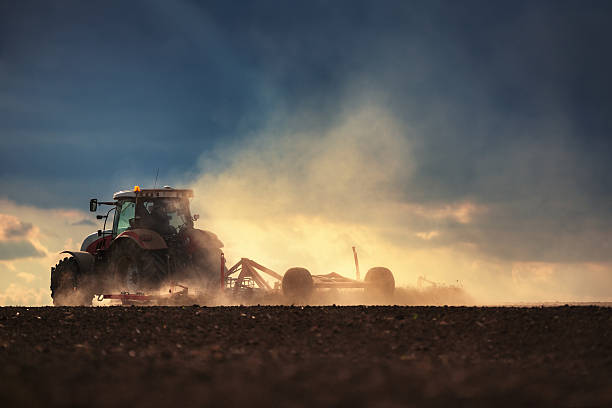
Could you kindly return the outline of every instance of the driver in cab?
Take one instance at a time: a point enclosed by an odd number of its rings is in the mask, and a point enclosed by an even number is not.
[[[144,216],[141,225],[145,228],[151,229],[163,235],[168,235],[176,232],[170,224],[170,217],[168,214],[169,209],[161,201],[155,202],[156,201],[144,202],[145,211],[143,212]]]

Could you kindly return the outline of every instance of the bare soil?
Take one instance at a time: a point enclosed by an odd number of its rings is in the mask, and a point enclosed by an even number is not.
[[[0,407],[74,406],[79,407],[139,406],[189,407],[202,406],[300,407],[313,406],[360,407],[533,406],[589,407],[612,406],[612,308],[583,306],[518,308],[436,307],[150,307],[0,308]]]

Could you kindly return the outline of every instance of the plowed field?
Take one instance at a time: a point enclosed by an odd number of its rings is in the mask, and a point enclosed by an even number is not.
[[[600,307],[469,308],[447,307],[192,307],[0,308],[0,406],[65,406],[98,407],[125,406],[204,407],[248,406],[289,407],[324,406],[352,407],[541,406],[591,407],[612,405],[612,308]]]

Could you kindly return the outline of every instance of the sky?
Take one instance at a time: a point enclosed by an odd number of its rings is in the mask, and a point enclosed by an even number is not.
[[[464,1],[409,1],[209,2],[152,0],[125,2],[36,1],[0,2],[0,303],[47,304],[49,269],[64,248],[77,249],[86,234],[100,227],[86,209],[89,198],[109,199],[114,191],[138,185],[152,187],[159,168],[159,184],[195,188],[194,209],[202,215],[198,225],[219,234],[231,259],[248,256],[281,271],[297,263],[318,272],[350,270],[352,244],[358,246],[364,265],[389,265],[401,285],[411,285],[422,275],[439,282],[459,282],[483,302],[559,300],[612,300],[612,104],[611,7],[607,1]]]

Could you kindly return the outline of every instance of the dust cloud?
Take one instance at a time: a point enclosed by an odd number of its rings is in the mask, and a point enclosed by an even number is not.
[[[422,136],[377,106],[367,106],[348,111],[324,130],[303,130],[304,126],[275,126],[238,144],[219,147],[201,158],[201,174],[182,186],[195,189],[191,212],[201,216],[195,227],[215,232],[223,242],[228,268],[245,256],[281,274],[293,266],[305,267],[313,274],[337,273],[350,278],[356,277],[351,247],[357,247],[362,278],[370,267],[385,266],[393,272],[397,289],[393,298],[376,301],[391,304],[498,304],[508,302],[600,301],[608,299],[612,263],[584,261],[568,263],[495,258],[477,246],[483,231],[490,231],[488,220],[496,217],[499,209],[473,199],[425,202],[418,178],[418,156],[414,145]],[[50,304],[48,286],[49,266],[55,264],[58,251],[76,248],[91,229],[90,225],[74,225],[74,219],[84,219],[88,214],[73,211],[37,210],[0,201],[0,213],[8,215],[0,220],[12,234],[0,236],[0,243],[10,250],[20,238],[26,258],[0,261],[0,281],[4,278],[4,289],[0,294],[0,304]],[[356,290],[320,291],[312,304],[351,304],[372,303]],[[417,285],[421,276],[433,284],[421,287]],[[528,245],[528,239],[522,239],[520,245]],[[272,298],[269,303],[282,303]]]
[[[338,273],[351,278],[355,276],[351,247],[356,245],[363,274],[369,267],[384,266],[392,270],[403,301],[392,300],[402,304],[497,304],[501,302],[598,301],[609,299],[609,293],[601,288],[609,286],[612,267],[609,263],[568,262],[552,259],[541,262],[499,257],[489,248],[497,242],[529,247],[530,231],[524,231],[520,240],[506,238],[517,231],[500,229],[495,220],[500,219],[500,206],[470,198],[427,201],[418,170],[418,144],[423,135],[374,104],[346,111],[335,123],[322,130],[304,130],[305,126],[275,126],[238,144],[219,148],[201,159],[202,174],[187,185],[195,191],[192,211],[202,215],[197,227],[215,232],[225,244],[224,252],[230,264],[246,256],[282,274],[290,267],[299,266],[309,269],[312,274]],[[419,277],[424,277],[436,285],[417,288]],[[579,278],[587,272],[592,280]]]
[[[201,215],[198,227],[215,232],[225,244],[224,250],[230,265],[243,257],[250,258],[282,274],[291,266],[303,266],[315,275],[335,272],[350,278],[356,277],[351,247],[357,246],[362,279],[368,269],[375,266],[386,266],[393,271],[398,289],[393,299],[386,299],[382,303],[405,304],[461,304],[473,302],[462,287],[451,290],[437,288],[419,289],[415,287],[418,276],[431,273],[439,280],[455,283],[460,277],[446,269],[438,247],[428,248],[442,232],[436,226],[447,221],[467,223],[483,209],[475,203],[464,202],[425,206],[410,201],[408,187],[414,171],[415,158],[405,133],[411,131],[401,127],[388,113],[376,108],[363,108],[346,114],[337,124],[326,131],[317,134],[303,131],[270,132],[255,137],[246,145],[229,147],[203,158],[203,165],[223,169],[205,172],[189,186],[196,191],[191,211]],[[329,295],[323,292],[312,303],[354,304],[367,302],[354,291],[349,290]]]

